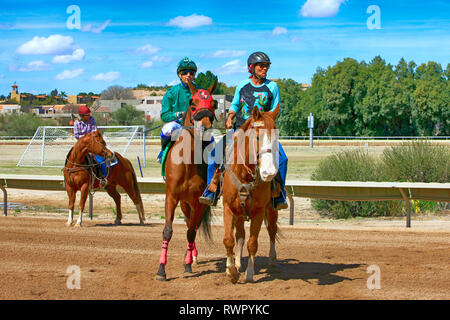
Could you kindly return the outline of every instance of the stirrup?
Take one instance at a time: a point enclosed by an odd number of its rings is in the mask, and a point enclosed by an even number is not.
[[[107,186],[108,182],[109,181],[105,178],[101,178],[99,184],[99,185],[101,188],[105,188]]]
[[[206,205],[211,206],[216,206],[218,201],[218,198],[214,192],[211,197],[205,196],[203,196],[199,197],[199,202]]]

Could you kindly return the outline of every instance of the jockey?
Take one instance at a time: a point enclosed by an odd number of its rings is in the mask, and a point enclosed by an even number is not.
[[[236,88],[235,94],[230,109],[226,124],[227,128],[236,130],[240,128],[246,120],[250,117],[253,107],[256,106],[262,111],[273,111],[280,103],[280,95],[278,85],[274,82],[266,79],[267,73],[271,63],[269,58],[264,52],[254,52],[249,57],[247,62],[248,66],[248,71],[251,75],[249,79],[241,81]],[[279,163],[279,170],[276,178],[279,182],[281,187],[281,193],[279,197],[273,199],[273,207],[278,210],[287,208],[285,185],[287,169],[287,156],[278,141]],[[208,167],[208,185],[204,193],[199,202],[210,205],[216,205],[218,197],[218,179],[217,177],[220,173],[214,160],[210,160]],[[232,122],[235,117],[236,120],[234,126]],[[212,149],[212,153],[216,151],[216,149]]]
[[[77,140],[82,137],[91,132],[94,132],[98,130],[97,125],[95,119],[91,115],[91,111],[87,105],[81,105],[78,110],[80,120],[75,120],[73,130],[74,136]],[[104,158],[98,155],[94,155],[98,163],[101,163],[101,168],[98,173],[100,176],[100,186],[105,187],[107,182],[106,178],[107,172]]]
[[[189,102],[192,96],[187,83],[194,81],[197,70],[196,63],[187,57],[185,57],[178,63],[177,70],[177,74],[180,80],[180,83],[172,87],[167,91],[162,100],[161,119],[165,123],[161,131],[161,145],[162,149],[158,157],[158,161],[161,161],[162,154],[166,146],[171,140],[171,136],[174,131],[182,127],[181,119],[182,119],[189,106]],[[198,87],[193,83],[196,88]]]

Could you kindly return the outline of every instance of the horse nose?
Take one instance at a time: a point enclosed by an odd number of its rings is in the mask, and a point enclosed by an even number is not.
[[[260,174],[261,178],[264,182],[268,182],[272,180],[276,175],[278,170],[274,163],[272,155],[269,153],[265,153],[261,155],[261,157]]]

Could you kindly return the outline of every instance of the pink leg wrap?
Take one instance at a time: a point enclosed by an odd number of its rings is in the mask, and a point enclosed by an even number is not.
[[[192,264],[193,260],[192,253],[194,247],[194,243],[188,243],[186,256],[185,259],[185,263],[188,264]]]
[[[194,257],[198,257],[198,252],[194,241],[193,245],[193,249],[192,253]]]
[[[162,250],[161,249],[161,254],[159,262],[161,264],[166,265],[167,261],[167,255],[168,245],[168,241],[163,241]]]

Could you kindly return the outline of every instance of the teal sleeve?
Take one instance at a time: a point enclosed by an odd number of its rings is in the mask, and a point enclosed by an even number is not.
[[[272,112],[275,108],[276,110],[277,105],[280,104],[280,94],[278,85],[274,82],[271,83],[273,83],[273,87],[271,89],[273,96],[271,108],[270,112],[271,110]]]
[[[173,111],[174,100],[171,89],[164,96],[162,100],[161,115],[161,120],[164,122],[170,122],[176,120],[176,112]]]
[[[241,108],[240,99],[240,91],[244,85],[248,83],[248,80],[243,80],[245,81],[242,81],[237,85],[233,99],[229,110],[238,113]]]

